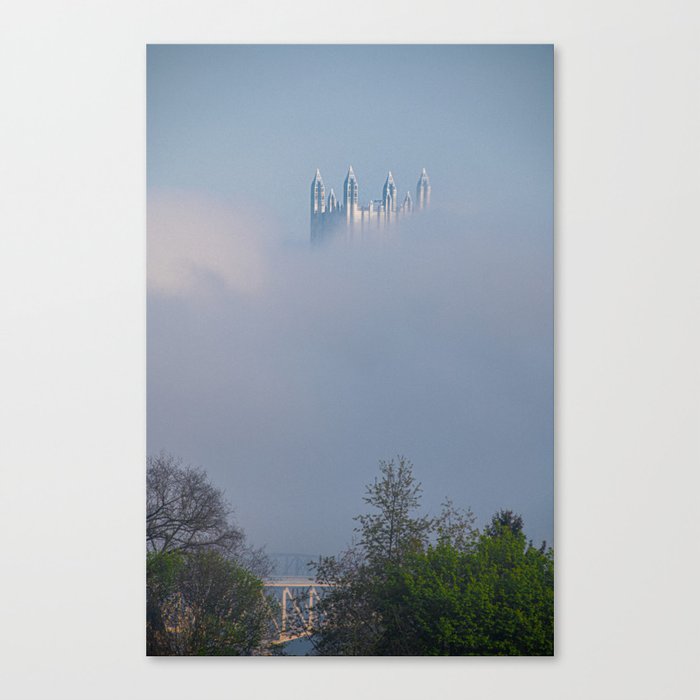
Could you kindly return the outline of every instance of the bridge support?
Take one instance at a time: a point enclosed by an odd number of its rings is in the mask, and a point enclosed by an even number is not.
[[[265,581],[264,585],[266,589],[277,590],[277,594],[281,594],[281,606],[279,624],[275,618],[273,623],[278,635],[274,641],[281,643],[307,636],[312,632],[317,616],[315,609],[320,597],[319,590],[329,586],[314,581],[286,580],[285,579]]]

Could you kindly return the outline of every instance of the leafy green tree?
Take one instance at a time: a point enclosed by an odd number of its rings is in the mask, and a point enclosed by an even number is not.
[[[491,536],[497,536],[504,528],[509,530],[516,536],[522,533],[524,529],[524,523],[522,517],[510,510],[499,510],[492,518],[490,522],[485,529],[485,533]]]
[[[470,508],[464,509],[456,507],[451,499],[447,498],[442,504],[442,510],[440,514],[433,522],[433,529],[438,543],[451,545],[459,551],[471,551],[478,537],[478,531],[475,526],[476,518]]]
[[[495,516],[489,527],[479,538],[473,551],[461,551],[444,542],[413,554],[403,567],[393,567],[379,604],[379,611],[385,623],[382,637],[377,644],[377,653],[402,655],[553,655],[554,594],[553,589],[553,554],[551,550],[544,552],[529,545],[522,532],[515,532]]]
[[[149,553],[147,561],[147,651],[149,655],[249,655],[259,651],[266,635],[272,614],[272,601],[264,595],[262,581],[241,566],[213,550],[203,550],[192,553],[175,552]]]
[[[388,562],[399,562],[409,552],[424,545],[433,526],[433,521],[425,516],[417,517],[413,514],[419,505],[422,486],[414,479],[412,462],[399,455],[396,460],[380,461],[380,477],[366,487],[366,494],[363,499],[374,511],[354,518],[359,522],[360,544],[369,563],[376,565],[382,565]]]
[[[320,604],[319,626],[312,637],[317,653],[328,655],[548,655],[553,653],[553,553],[544,546],[536,550],[526,539],[522,517],[505,509],[496,513],[481,534],[476,528],[472,511],[458,509],[447,499],[438,518],[415,515],[420,503],[421,488],[413,476],[411,463],[400,456],[397,461],[380,462],[380,477],[368,486],[364,501],[374,510],[357,518],[360,541],[339,557],[324,558],[316,568],[316,579],[333,586]]]
[[[178,580],[180,572],[185,565],[184,556],[181,552],[149,552],[147,556],[147,608],[146,613],[147,655],[164,655],[179,654],[181,647],[178,633],[180,618],[183,611],[182,600],[178,588]]]
[[[146,537],[147,553],[147,651],[149,655],[231,655],[250,654],[259,649],[271,616],[270,607],[274,603],[263,594],[261,578],[269,573],[271,563],[263,551],[253,549],[246,544],[243,530],[232,522],[232,510],[221,491],[211,484],[204,470],[185,465],[177,458],[164,452],[148,459]]]
[[[368,565],[360,547],[352,547],[337,557],[324,557],[316,567],[315,578],[322,583],[331,584],[317,606],[317,620],[320,624],[310,637],[318,655],[348,655],[352,656],[373,654],[376,643],[382,632],[382,621],[377,612],[376,593],[380,586],[376,570]]]
[[[379,461],[380,477],[366,487],[365,502],[373,509],[367,514],[357,516],[359,542],[338,557],[323,558],[315,568],[315,579],[333,586],[318,605],[322,625],[312,639],[319,653],[325,655],[372,655],[383,630],[383,622],[377,608],[377,595],[385,581],[388,567],[391,563],[398,564],[412,551],[421,549],[427,541],[433,526],[432,519],[414,514],[420,502],[421,486],[413,476],[413,464],[400,455],[396,460]]]

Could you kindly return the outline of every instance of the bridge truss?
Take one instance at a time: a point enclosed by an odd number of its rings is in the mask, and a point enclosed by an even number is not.
[[[308,579],[300,578],[279,578],[264,581],[266,592],[271,593],[276,597],[279,603],[279,613],[272,618],[273,642],[282,643],[309,636],[319,621],[316,606],[319,600],[329,585]]]

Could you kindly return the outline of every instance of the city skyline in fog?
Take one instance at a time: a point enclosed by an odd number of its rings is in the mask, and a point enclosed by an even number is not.
[[[435,513],[445,497],[474,510],[481,522],[501,507],[522,513],[528,537],[553,539],[553,469],[552,46],[150,46],[148,52],[148,453],[164,449],[206,469],[215,485],[224,489],[252,543],[276,551],[334,553],[351,541],[354,515],[363,512],[364,485],[374,478],[379,460],[402,454],[411,460],[424,491],[424,510]],[[339,242],[320,248],[309,248],[309,187],[318,167],[326,183],[343,183],[352,164],[366,201],[385,192],[390,169],[400,196],[426,167],[432,186],[431,209],[401,222],[396,235],[354,246]]]

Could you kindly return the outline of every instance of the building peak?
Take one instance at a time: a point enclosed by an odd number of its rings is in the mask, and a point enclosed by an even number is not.
[[[425,168],[423,168],[421,175],[417,184],[416,193],[416,197],[418,208],[419,210],[427,208],[430,203],[430,198],[431,190],[430,179]]]
[[[359,201],[359,184],[353,166],[349,164],[342,190],[342,202],[339,201],[333,188],[329,188],[327,198],[324,198],[325,190],[318,168],[312,188],[310,229],[312,242],[316,243],[327,237],[341,235],[348,238],[372,236],[374,231],[380,231],[393,225],[416,210],[428,208],[430,199],[430,181],[425,168],[422,169],[415,195],[417,206],[414,208],[414,196],[408,191],[400,203],[399,198],[399,191],[393,176],[393,172],[388,169],[381,199],[371,199],[367,205],[361,205]]]

